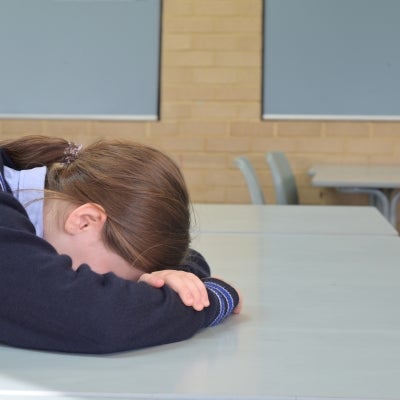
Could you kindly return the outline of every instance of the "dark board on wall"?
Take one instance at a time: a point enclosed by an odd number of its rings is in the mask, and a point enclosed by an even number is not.
[[[396,0],[264,0],[263,118],[322,119],[400,119],[400,1]]]
[[[0,0],[0,118],[53,118],[154,120],[158,118],[159,102],[159,81],[161,14],[161,0]]]

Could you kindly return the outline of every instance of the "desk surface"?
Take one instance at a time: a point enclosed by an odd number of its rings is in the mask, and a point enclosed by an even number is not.
[[[322,399],[331,398],[354,399],[400,399],[400,393],[400,271],[400,238],[393,236],[372,236],[205,234],[196,238],[195,247],[204,253],[214,267],[215,273],[239,285],[246,303],[243,314],[232,317],[220,326],[204,330],[189,341],[109,356],[64,355],[0,347],[0,399],[25,399],[41,394],[42,398],[63,399],[63,393],[74,399],[222,399]]]
[[[194,204],[193,208],[194,212],[193,231],[194,236],[203,233],[231,232],[244,233],[269,233],[302,234],[340,234],[385,235],[397,235],[397,231],[393,227],[381,214],[375,207],[361,206],[316,206],[242,205]]]
[[[357,187],[366,188],[393,189],[400,188],[400,165],[340,165],[320,164],[312,167],[309,171],[313,186],[328,187]]]

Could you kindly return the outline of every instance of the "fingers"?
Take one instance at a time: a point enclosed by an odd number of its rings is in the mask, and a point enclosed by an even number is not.
[[[180,298],[185,305],[193,307],[195,310],[200,311],[205,307],[209,306],[208,294],[205,286],[201,280],[196,276],[194,274],[181,271],[165,271],[165,275],[163,277],[167,285],[168,285],[179,294]]]
[[[198,277],[190,273],[184,273],[181,276],[181,280],[179,283],[179,288],[177,285],[175,288],[185,305],[192,306],[195,310],[200,311],[205,307],[208,307],[209,305],[208,293],[204,284]]]
[[[140,282],[144,282],[150,285],[151,286],[158,288],[162,287],[165,283],[163,279],[155,274],[145,273],[143,274],[142,274],[138,280]]]
[[[182,271],[174,270],[163,270],[161,271],[157,271],[150,274],[143,274],[139,280],[149,284],[155,287],[161,287],[164,283],[173,289],[178,294],[185,305],[193,307],[197,311],[201,311],[204,307],[208,307],[210,303],[209,302],[207,290],[203,282],[194,274]],[[161,280],[162,284],[161,285],[157,278]]]

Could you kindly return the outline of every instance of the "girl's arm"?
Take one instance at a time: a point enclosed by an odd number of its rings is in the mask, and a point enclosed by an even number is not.
[[[239,296],[234,288],[220,280],[205,278],[210,306],[200,311],[184,305],[177,294],[166,285],[161,288],[154,288],[143,282],[131,282],[120,279],[113,274],[98,275],[84,264],[74,272],[71,267],[71,260],[68,256],[60,255],[45,241],[37,237],[22,205],[9,194],[1,192],[0,200],[0,342],[19,347],[67,352],[90,353],[108,353],[129,350],[187,339],[203,328],[217,324],[233,312],[239,301]]]

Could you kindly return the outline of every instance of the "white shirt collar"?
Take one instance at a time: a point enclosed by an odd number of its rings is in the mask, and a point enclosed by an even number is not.
[[[43,237],[43,215],[44,193],[44,186],[47,169],[46,167],[39,167],[31,169],[18,171],[5,166],[4,167],[4,176],[14,195],[25,208],[32,223],[35,227],[36,233],[38,236]]]

